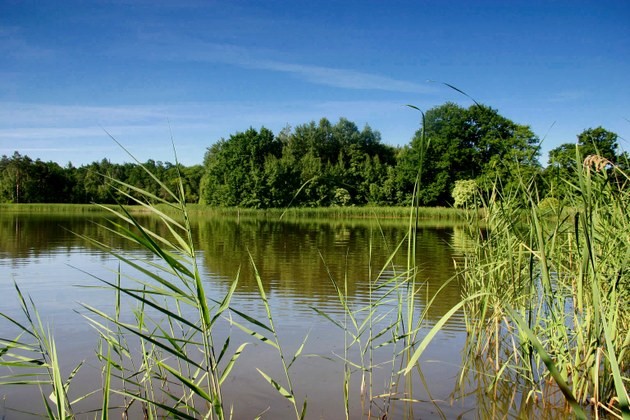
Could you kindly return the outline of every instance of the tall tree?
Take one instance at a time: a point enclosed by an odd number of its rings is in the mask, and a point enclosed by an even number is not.
[[[70,192],[72,188],[72,179],[67,176],[67,172],[56,163],[52,162],[44,162],[38,159],[34,161],[27,156],[22,156],[17,150],[11,157],[3,156],[0,160],[0,202],[20,203],[65,202],[70,201]]]
[[[251,128],[245,132],[233,134],[228,140],[222,139],[209,148],[206,153],[204,161],[205,173],[201,181],[201,200],[208,204],[218,206],[238,206],[259,208],[268,206],[267,183],[265,179],[265,160],[268,155],[279,157],[282,145],[269,129],[263,128],[259,132]]]
[[[549,190],[549,194],[556,196],[564,196],[564,190],[570,186],[564,181],[570,181],[573,177],[575,171],[588,155],[598,155],[603,157],[614,163],[623,162],[623,154],[617,155],[618,144],[617,143],[618,137],[616,133],[607,130],[600,126],[599,127],[586,129],[578,135],[576,143],[565,143],[553,149],[549,153],[549,164],[545,170],[545,179]]]
[[[418,196],[421,203],[425,205],[447,205],[452,203],[451,191],[456,180],[475,179],[482,189],[488,187],[499,179],[504,187],[514,181],[514,168],[525,168],[532,173],[538,171],[538,139],[528,127],[520,125],[500,115],[498,111],[484,105],[474,105],[466,109],[454,103],[447,103],[427,111],[424,120],[424,127],[418,131],[412,140],[410,147],[403,150],[397,169],[399,174],[401,187],[408,197],[411,195],[418,170],[422,167],[422,178]],[[424,129],[424,140],[428,141],[423,162],[420,161]]]

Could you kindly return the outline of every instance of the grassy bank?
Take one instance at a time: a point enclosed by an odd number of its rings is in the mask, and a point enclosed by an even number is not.
[[[215,208],[199,205],[189,205],[189,214],[220,215],[239,217],[268,217],[276,219],[290,219],[294,220],[305,219],[311,220],[320,219],[409,219],[410,207],[378,207],[374,206],[356,207],[333,207],[311,208],[265,209],[266,210],[229,208]],[[417,209],[417,218],[423,220],[464,220],[466,216],[466,210],[442,207],[422,207]]]
[[[378,220],[395,219],[406,221],[411,213],[409,207],[334,207],[312,208],[262,209],[218,208],[195,204],[187,204],[187,214],[194,217],[221,217],[287,220],[299,221],[299,220],[364,219]],[[103,207],[91,204],[0,204],[0,212],[32,214],[83,214],[100,212],[104,211]],[[461,222],[467,219],[468,210],[443,207],[420,207],[414,210],[414,216],[420,221],[446,221]],[[170,214],[177,214],[179,209],[169,204],[157,204],[156,208]],[[124,206],[130,212],[135,214],[152,212],[148,209],[139,205]],[[107,205],[106,208],[115,209],[117,205]]]
[[[90,204],[59,204],[37,203],[35,204],[0,204],[0,212],[5,213],[43,214],[77,214],[102,213],[103,209],[97,206]]]

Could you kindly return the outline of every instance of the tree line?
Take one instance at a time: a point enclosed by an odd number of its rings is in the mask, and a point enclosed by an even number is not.
[[[187,201],[222,207],[273,208],[290,206],[303,207],[361,205],[409,205],[414,194],[422,206],[462,205],[467,201],[462,191],[487,190],[492,184],[510,190],[522,179],[535,179],[542,198],[547,194],[560,195],[577,164],[588,155],[597,154],[610,162],[628,166],[628,153],[618,153],[618,135],[601,127],[587,129],[578,135],[577,143],[566,143],[552,150],[547,168],[540,164],[539,139],[528,126],[518,124],[502,116],[493,108],[478,104],[465,108],[452,102],[428,110],[423,116],[421,126],[407,146],[395,147],[383,143],[379,132],[367,126],[361,129],[354,123],[342,117],[335,125],[326,119],[284,129],[277,134],[263,127],[259,130],[252,128],[221,139],[207,149],[202,165],[186,166],[150,160],[142,164],[168,186],[174,187],[181,175]],[[114,190],[104,179],[104,175],[147,190],[158,197],[168,198],[163,189],[139,164],[115,164],[105,159],[77,168],[69,164],[65,168],[53,162],[35,161],[16,152],[11,157],[3,156],[0,160],[0,202],[17,203],[49,202],[53,203],[128,202],[127,198]],[[422,167],[420,189],[414,188]]]
[[[115,203],[132,204],[127,196],[116,190],[107,177],[113,178],[134,186],[145,189],[158,197],[165,199],[170,198],[166,192],[140,165],[132,163],[116,164],[106,159],[76,168],[70,162],[65,168],[54,162],[44,162],[38,159],[34,160],[16,151],[11,157],[3,156],[0,160],[0,203],[99,203],[110,204]],[[183,181],[187,202],[195,202],[199,201],[198,189],[203,170],[201,165],[189,166],[177,165],[149,160],[142,164],[159,179],[171,188],[175,188],[179,173]]]

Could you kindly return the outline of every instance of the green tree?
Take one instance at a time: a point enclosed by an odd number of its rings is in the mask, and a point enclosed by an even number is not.
[[[268,192],[269,184],[265,178],[265,161],[269,155],[279,157],[282,149],[282,144],[269,129],[263,128],[259,132],[252,128],[245,132],[233,134],[228,140],[222,139],[209,148],[205,155],[204,164],[205,172],[201,181],[201,199],[204,203],[217,206],[268,207],[270,199]]]
[[[5,154],[0,161],[0,194],[3,202],[16,203],[27,202],[25,197],[28,181],[28,168],[32,161],[28,156],[22,156],[17,150],[10,159]]]
[[[549,153],[549,164],[545,170],[544,175],[548,195],[555,196],[564,196],[567,188],[569,187],[566,181],[571,180],[574,176],[577,165],[581,165],[585,158],[590,155],[598,155],[603,157],[614,163],[623,161],[623,154],[617,155],[618,137],[616,133],[607,130],[599,126],[600,127],[586,129],[582,133],[578,134],[576,143],[565,143],[553,149]]]
[[[447,205],[453,203],[451,194],[455,181],[465,179],[475,179],[481,188],[487,188],[499,180],[505,188],[515,181],[516,168],[535,173],[539,170],[537,138],[529,128],[515,123],[499,114],[497,110],[483,105],[474,105],[466,109],[454,103],[447,103],[427,111],[424,120],[424,127],[417,131],[409,147],[402,150],[397,168],[400,184],[408,203],[421,162],[422,129],[428,142],[422,167],[422,184],[418,192],[419,202],[424,205]]]
[[[38,159],[34,161],[27,156],[22,156],[17,150],[11,157],[3,156],[0,160],[0,201],[14,203],[69,202],[71,198],[72,180],[58,164],[53,162],[44,162]]]
[[[366,125],[361,131],[353,122],[342,117],[334,126],[326,119],[321,119],[318,124],[314,122],[296,127],[295,132],[289,134],[283,150],[283,157],[295,162],[299,170],[300,185],[305,185],[296,198],[295,204],[309,206],[325,206],[334,202],[337,189],[341,188],[347,191],[351,198],[347,204],[364,204],[378,200],[380,196],[377,186],[383,186],[387,173],[386,166],[395,164],[395,153],[392,147],[382,144],[380,134]]]

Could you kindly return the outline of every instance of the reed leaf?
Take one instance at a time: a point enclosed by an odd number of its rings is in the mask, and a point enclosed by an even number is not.
[[[461,309],[466,303],[484,295],[484,293],[477,293],[462,300],[452,308],[436,322],[434,326],[430,329],[414,351],[407,362],[405,367],[402,371],[403,375],[408,375],[415,366],[421,356],[435,336],[455,313]]]
[[[518,313],[510,309],[511,316],[517,323],[519,327],[526,335],[529,341],[540,355],[543,361],[559,387],[561,391],[571,406],[578,418],[582,419],[586,419],[586,415],[582,408],[575,398],[569,386],[562,376],[553,360],[539,340],[523,320]]]
[[[234,366],[235,362],[237,361],[244,349],[249,343],[242,343],[236,350],[233,355],[230,359],[228,363],[227,363],[219,380],[219,384],[222,384],[227,378],[231,371]]]
[[[293,394],[287,390],[281,385],[261,370],[257,368],[257,370],[269,384],[273,386],[282,396],[288,400],[294,405],[296,404],[295,398]],[[303,416],[299,415],[300,419]]]

